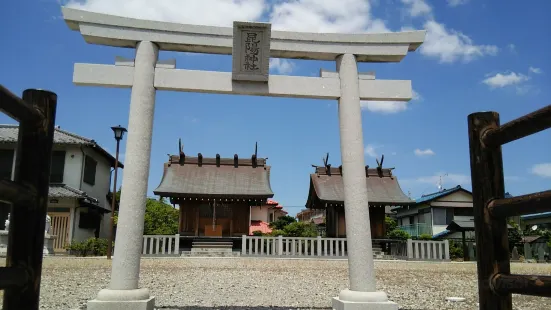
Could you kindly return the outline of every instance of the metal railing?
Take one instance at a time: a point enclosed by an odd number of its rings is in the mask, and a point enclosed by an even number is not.
[[[407,232],[410,236],[415,237],[417,237],[423,234],[428,234],[432,236],[433,234],[432,225],[429,224],[420,223],[416,224],[403,225],[396,227],[400,230]]]
[[[54,129],[57,99],[57,95],[48,91],[29,89],[24,91],[21,100],[0,84],[0,110],[19,122],[17,148],[15,154],[15,171],[13,180],[0,180],[0,200],[11,204],[6,266],[0,268],[0,289],[4,289],[3,310],[38,310],[43,255],[44,237],[48,198],[51,155],[54,133]]]
[[[512,310],[512,294],[519,294],[551,297],[551,277],[534,275],[512,275],[510,269],[510,254],[508,242],[507,217],[542,212],[551,210],[551,190],[537,193],[509,198],[505,198],[503,166],[501,146],[508,143],[536,133],[551,127],[551,105],[500,126],[499,114],[495,112],[486,112],[474,113],[468,116],[468,125],[473,202],[476,238],[478,285],[480,310]]]

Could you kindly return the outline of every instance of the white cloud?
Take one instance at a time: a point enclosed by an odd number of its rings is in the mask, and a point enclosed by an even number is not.
[[[449,6],[454,7],[461,5],[463,5],[469,2],[469,0],[447,0]]]
[[[458,31],[446,29],[445,25],[429,19],[424,26],[427,31],[425,42],[421,46],[420,53],[426,56],[438,58],[441,63],[451,63],[460,60],[464,62],[468,62],[479,57],[486,56],[495,56],[499,50],[497,46],[491,45],[475,45],[470,37]]]
[[[394,101],[361,101],[361,107],[368,110],[372,112],[384,114],[391,114],[401,112],[407,110],[407,106],[408,102]]]
[[[515,44],[512,44],[512,43],[508,45],[508,48],[511,52],[516,54],[516,48]]]
[[[377,145],[367,144],[365,148],[365,154],[371,157],[378,157],[378,152],[377,154],[376,149],[380,148],[383,146]]]
[[[530,79],[529,77],[519,73],[518,74],[514,72],[509,72],[511,73],[505,74],[498,73],[493,76],[490,76],[483,80],[482,82],[487,85],[491,88],[501,88],[512,85],[520,84]]]
[[[90,11],[129,17],[170,22],[194,24],[222,26],[227,26],[231,27],[234,20],[245,21],[252,21],[260,19],[265,9],[265,0],[228,0],[224,1],[216,0],[186,0],[184,4],[181,0],[96,0],[69,0],[67,6]]]
[[[299,0],[297,1],[278,1],[273,5],[270,16],[273,29],[277,30],[342,33],[351,32],[389,32],[383,20],[371,17],[371,5],[369,1],[361,0]]]
[[[435,155],[435,152],[431,149],[427,149],[423,150],[419,149],[415,149],[414,152],[415,155],[421,157],[426,156],[430,156]]]
[[[531,171],[533,175],[534,174],[541,177],[551,178],[551,163],[542,163],[540,164],[536,164],[532,167]]]
[[[531,66],[530,65],[529,70],[532,73],[539,74],[543,73],[542,69],[540,68],[536,68]]]
[[[245,21],[259,21],[264,16],[268,16],[274,30],[286,30],[310,32],[331,32],[335,33],[356,32],[390,32],[383,20],[372,17],[370,1],[361,0],[293,0],[277,1],[270,3],[265,0],[186,0],[185,4],[180,0],[69,0],[66,6],[97,12],[144,19],[193,24],[224,26],[231,27],[234,20]],[[209,14],[204,14],[207,9]]]
[[[423,0],[401,0],[407,7],[408,5],[408,13],[413,17],[415,17],[425,15],[430,15],[432,11],[432,8]]]
[[[295,63],[287,59],[273,58],[271,58],[269,64],[271,70],[275,70],[277,72],[281,74],[288,74],[292,72],[295,68]]]
[[[360,102],[362,109],[366,109],[370,111],[375,113],[388,114],[392,114],[400,112],[407,110],[409,102],[397,101],[362,101]],[[412,90],[412,101],[419,101],[423,99],[420,94],[414,90]]]

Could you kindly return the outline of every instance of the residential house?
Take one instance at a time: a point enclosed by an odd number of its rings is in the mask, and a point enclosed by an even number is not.
[[[423,234],[429,234],[436,238],[444,237],[449,238],[462,238],[461,230],[466,231],[467,238],[474,238],[474,217],[473,210],[472,193],[459,185],[453,188],[441,190],[437,192],[421,196],[420,198],[416,199],[414,204],[410,206],[402,206],[393,208],[396,213],[398,228],[407,232],[414,237]],[[453,230],[446,229],[454,221]]]
[[[326,210],[324,209],[304,209],[297,213],[296,218],[301,222],[310,222],[315,224],[318,225],[325,223],[326,217]]]
[[[61,129],[57,126],[55,130],[51,163],[48,213],[52,221],[52,234],[57,236],[54,242],[54,250],[58,252],[65,251],[64,247],[74,240],[81,241],[91,237],[108,238],[110,218],[109,213],[111,209],[109,197],[110,193],[111,173],[115,163],[115,158],[102,148],[95,141]],[[15,153],[18,137],[18,125],[0,125],[0,179],[13,179],[15,160]],[[4,223],[10,210],[10,205],[0,202],[0,229],[4,229]],[[119,167],[123,168],[123,164],[119,163]]]
[[[250,218],[251,220],[249,228],[249,234],[253,234],[254,231],[260,231],[263,233],[269,233],[273,230],[269,227],[269,223],[276,221],[281,217],[287,215],[289,212],[284,211],[282,206],[276,200],[268,199],[266,203],[258,206],[251,206],[251,214]]]

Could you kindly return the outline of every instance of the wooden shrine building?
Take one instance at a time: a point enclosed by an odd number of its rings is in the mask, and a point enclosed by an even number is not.
[[[306,207],[310,209],[325,209],[326,213],[326,237],[346,237],[345,217],[344,206],[344,189],[342,177],[342,167],[334,168],[330,165],[325,163],[323,167],[315,166],[315,173],[310,175],[310,185],[308,198]],[[365,167],[366,181],[368,194],[370,221],[372,238],[384,238],[386,234],[385,227],[385,209],[390,209],[390,206],[401,206],[413,204],[415,202],[407,197],[401,189],[396,177],[392,175],[392,169],[384,168],[380,165],[376,168]]]
[[[237,154],[232,158],[222,158],[217,154],[215,158],[205,158],[200,152],[197,157],[190,157],[181,152],[179,156],[170,156],[168,162],[164,164],[164,172],[160,185],[153,191],[157,195],[170,198],[171,203],[179,205],[180,214],[179,223],[179,231],[181,236],[199,237],[239,237],[249,234],[251,206],[257,206],[265,204],[268,198],[274,197],[270,184],[270,167],[266,163],[266,158],[256,158],[256,154],[246,159],[238,158]]]

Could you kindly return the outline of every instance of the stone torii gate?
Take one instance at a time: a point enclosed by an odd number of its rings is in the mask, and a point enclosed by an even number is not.
[[[333,309],[398,309],[398,305],[388,300],[386,292],[376,291],[366,184],[364,169],[365,165],[360,100],[410,101],[412,94],[411,82],[407,80],[376,80],[374,73],[359,74],[356,62],[399,62],[411,51],[415,51],[424,41],[425,31],[372,34],[308,33],[272,31],[269,23],[234,22],[234,28],[190,25],[134,19],[90,12],[63,7],[62,11],[65,20],[70,29],[80,32],[87,43],[136,49],[135,60],[117,58],[114,65],[88,64],[75,64],[73,82],[79,85],[131,88],[131,95],[125,169],[115,250],[109,287],[99,292],[96,299],[88,302],[88,309],[153,309],[154,299],[147,288],[138,287],[143,228],[150,158],[156,89],[161,90],[338,100],[348,252],[350,288],[342,291],[333,300]],[[216,72],[176,69],[175,60],[158,61],[159,50],[216,54],[232,54],[234,72]],[[336,72],[320,71],[320,77],[269,75],[269,57],[336,61]]]

